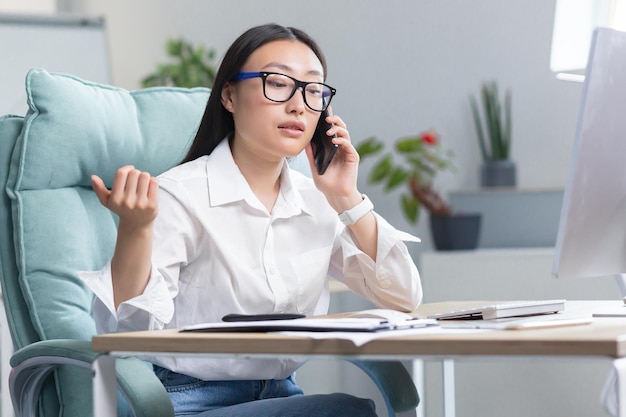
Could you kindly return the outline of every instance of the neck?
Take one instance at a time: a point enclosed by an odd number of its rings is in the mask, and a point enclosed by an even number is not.
[[[280,191],[280,176],[284,159],[272,160],[268,160],[259,155],[236,146],[235,142],[231,142],[231,151],[235,162],[253,192],[270,213],[271,212]]]

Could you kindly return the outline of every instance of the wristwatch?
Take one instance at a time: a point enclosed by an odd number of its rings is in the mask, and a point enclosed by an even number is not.
[[[369,212],[373,210],[373,204],[365,194],[362,194],[363,201],[358,204],[354,207],[339,214],[339,218],[342,223],[347,226],[356,223],[358,220]]]

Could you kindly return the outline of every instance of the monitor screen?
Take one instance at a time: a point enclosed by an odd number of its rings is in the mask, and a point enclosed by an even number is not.
[[[594,31],[583,89],[568,179],[565,189],[557,239],[553,268],[553,274],[560,278],[606,277],[626,273],[626,33],[606,28],[599,28]]]

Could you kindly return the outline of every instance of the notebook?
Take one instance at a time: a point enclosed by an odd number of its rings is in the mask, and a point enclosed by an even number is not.
[[[446,320],[460,320],[477,319],[488,320],[511,317],[529,316],[536,315],[557,313],[564,310],[565,306],[565,300],[544,300],[514,301],[491,304],[465,309],[444,312],[433,314],[428,316],[429,319]]]
[[[553,327],[560,327],[590,324],[594,321],[592,315],[584,316],[562,316],[559,314],[551,315],[553,314],[545,315],[517,317],[511,317],[489,320],[452,320],[442,322],[441,327],[445,329],[476,329],[499,330],[520,330],[539,329]]]

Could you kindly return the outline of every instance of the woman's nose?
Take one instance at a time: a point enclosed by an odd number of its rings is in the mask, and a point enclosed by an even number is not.
[[[300,86],[293,95],[288,101],[288,109],[290,112],[295,111],[302,114],[305,110],[304,93],[303,95],[303,90]]]

